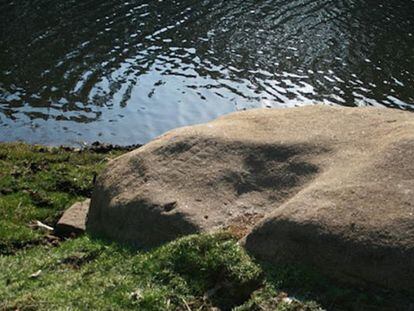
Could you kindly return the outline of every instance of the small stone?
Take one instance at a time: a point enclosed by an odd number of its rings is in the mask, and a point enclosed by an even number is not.
[[[68,237],[72,236],[77,236],[85,232],[86,216],[87,218],[90,202],[90,198],[82,202],[78,202],[73,205],[67,210],[64,213],[56,225],[55,230],[55,234],[62,236]]]

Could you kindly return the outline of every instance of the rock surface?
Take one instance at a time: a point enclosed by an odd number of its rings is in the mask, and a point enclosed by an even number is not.
[[[369,281],[397,288],[414,289],[414,114],[402,111],[373,108],[342,108],[323,106],[309,106],[301,108],[275,110],[259,109],[231,114],[206,124],[177,129],[169,132],[141,148],[115,159],[99,177],[92,199],[87,228],[91,233],[140,246],[150,247],[186,234],[238,227],[243,232],[255,223],[260,222],[244,240],[245,247],[257,257],[276,263],[293,261],[312,265],[331,275]]]
[[[70,208],[66,210],[58,222],[55,227],[55,233],[60,236],[76,236],[81,234],[85,232],[86,228],[86,220],[89,209],[90,203],[90,199],[73,204]]]

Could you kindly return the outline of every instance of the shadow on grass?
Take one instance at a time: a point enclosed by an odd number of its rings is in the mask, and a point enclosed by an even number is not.
[[[277,266],[272,266],[266,263],[261,263],[260,266],[267,282],[279,290],[286,292],[300,300],[310,300],[317,301],[324,309],[329,310],[384,310],[395,311],[400,310],[409,311],[414,310],[414,297],[407,292],[399,292],[386,289],[369,284],[361,285],[351,285],[346,283],[342,283],[325,276],[314,270],[307,267],[291,265]]]

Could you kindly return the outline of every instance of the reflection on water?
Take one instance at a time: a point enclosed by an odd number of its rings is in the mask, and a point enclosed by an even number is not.
[[[4,0],[0,4],[0,140],[22,139],[32,142],[57,144],[99,140],[121,144],[142,143],[167,130],[178,126],[203,122],[232,111],[255,107],[288,107],[318,102],[351,106],[364,105],[386,106],[414,110],[414,0],[409,0],[288,0],[161,0],[157,1],[143,0],[117,1],[113,0],[69,0],[65,1],[37,0],[30,1]]]

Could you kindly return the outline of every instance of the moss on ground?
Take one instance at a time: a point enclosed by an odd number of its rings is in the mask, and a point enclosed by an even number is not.
[[[90,195],[94,177],[103,167],[108,158],[120,155],[122,151],[109,151],[103,154],[91,150],[77,151],[61,148],[47,148],[16,143],[12,144],[0,144],[0,310],[187,310],[211,310],[215,308],[240,311],[255,310],[320,310],[319,301],[330,310],[403,310],[408,302],[396,294],[379,291],[374,292],[337,285],[309,270],[296,267],[270,267],[252,260],[229,233],[220,233],[213,235],[198,235],[185,237],[148,252],[141,252],[86,236],[54,244],[46,243],[47,232],[36,229],[29,225],[38,220],[53,226],[63,210],[74,202]],[[293,299],[287,296],[286,291],[301,299]]]

